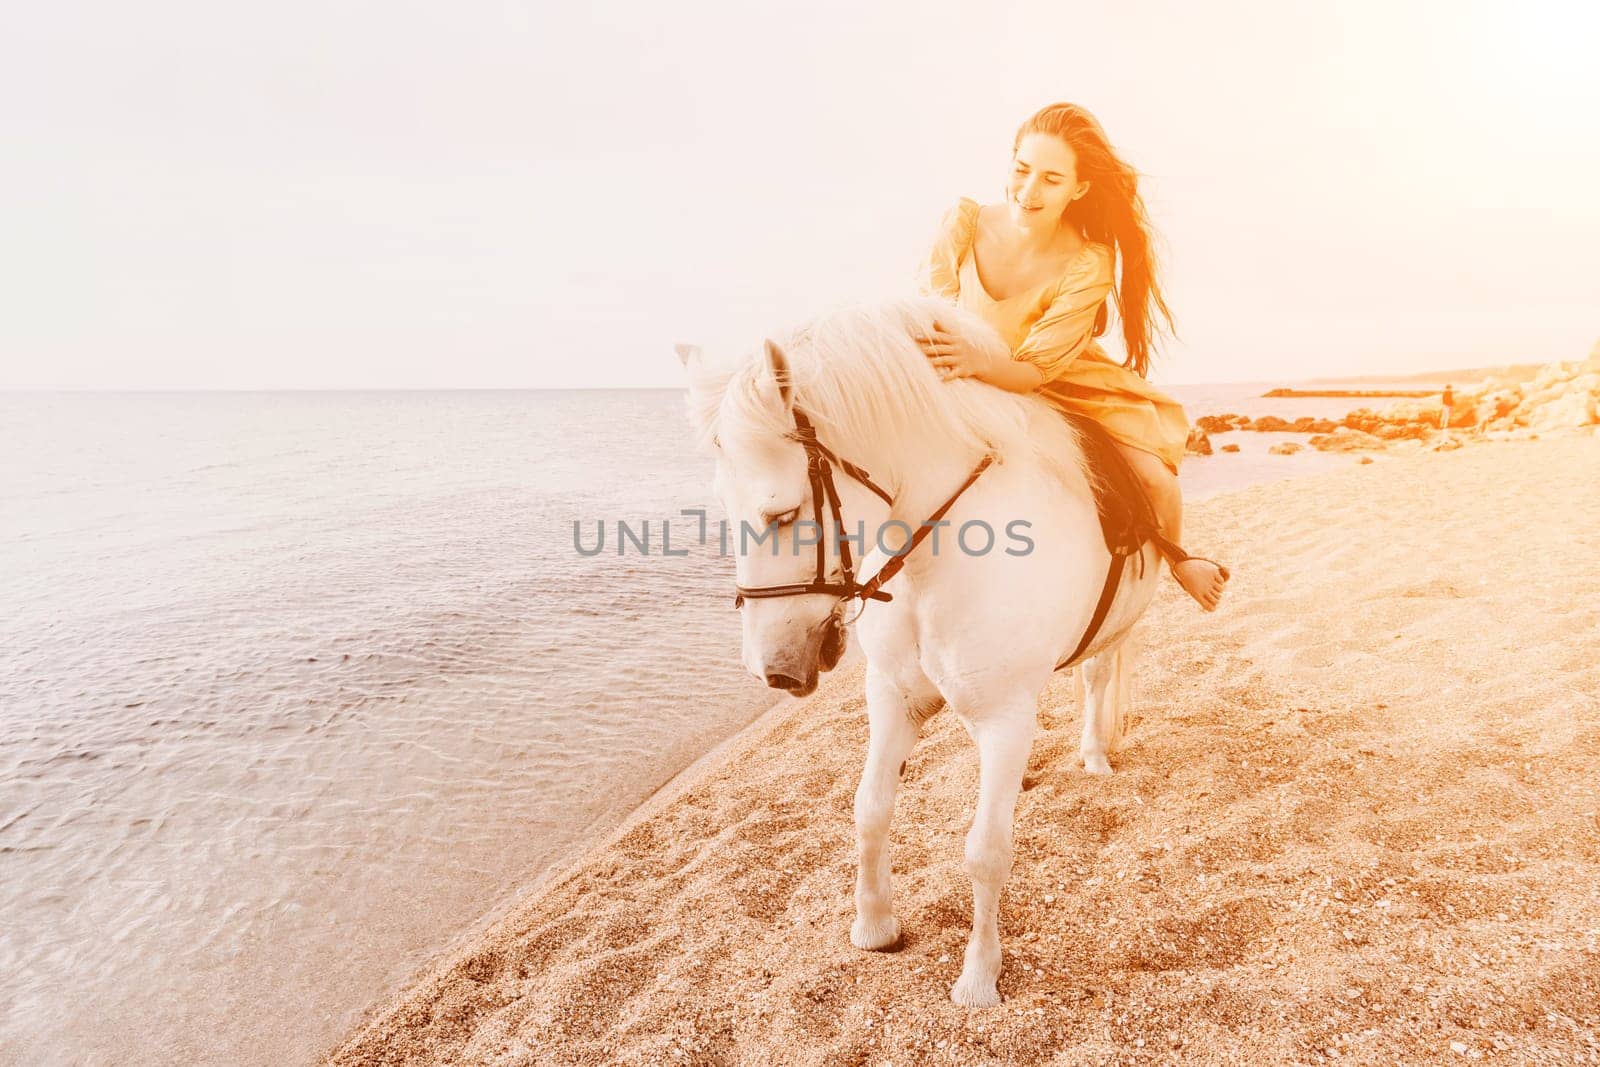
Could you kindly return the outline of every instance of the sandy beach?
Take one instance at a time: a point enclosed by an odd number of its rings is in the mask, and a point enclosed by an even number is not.
[[[584,857],[369,1015],[325,1061],[331,1064],[844,1064],[1243,1063],[1600,1062],[1600,489],[1600,435],[1584,430],[1520,441],[1474,442],[1451,452],[1384,453],[1365,465],[1212,497],[1188,509],[1186,544],[1231,563],[1235,575],[1219,612],[1205,616],[1169,582],[1140,628],[1135,717],[1110,779],[1087,777],[1077,760],[1079,717],[1066,673],[1043,694],[1028,783],[1017,810],[1016,863],[1002,900],[1002,1005],[969,1012],[948,1001],[971,917],[960,853],[977,787],[970,740],[949,713],[933,718],[908,766],[891,833],[900,950],[870,954],[848,944],[855,860],[851,804],[867,740],[860,661],[831,675],[811,698],[784,703],[681,777]]]

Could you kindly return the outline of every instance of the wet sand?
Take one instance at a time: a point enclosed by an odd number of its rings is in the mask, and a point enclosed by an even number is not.
[[[1065,673],[1044,693],[1029,780],[1018,807],[1015,868],[1002,898],[1002,1005],[970,1012],[949,1002],[971,914],[960,852],[977,786],[972,744],[948,712],[931,720],[907,770],[891,834],[900,950],[861,953],[847,942],[855,861],[851,802],[866,744],[860,661],[832,674],[810,699],[784,703],[694,767],[563,873],[423,972],[403,994],[375,1008],[327,1061],[332,1064],[906,1064],[1179,1062],[1593,1062],[1600,1058],[1600,465],[1600,436],[1584,433],[1377,457],[1373,463],[1205,499],[1189,509],[1188,547],[1232,563],[1235,576],[1221,610],[1205,616],[1169,582],[1141,627],[1134,720],[1109,780],[1087,777],[1077,761],[1078,714]]]

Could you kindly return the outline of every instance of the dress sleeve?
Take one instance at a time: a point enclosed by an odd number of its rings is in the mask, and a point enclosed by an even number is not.
[[[972,242],[976,219],[976,202],[963,198],[943,214],[928,254],[920,268],[916,285],[923,295],[939,296],[952,301],[956,300],[960,291],[960,264]]]
[[[1041,373],[1044,385],[1060,377],[1072,362],[1092,343],[1094,325],[1100,308],[1114,286],[1113,262],[1102,246],[1083,258],[1064,275],[1051,301],[1014,352],[1013,359],[1032,363]]]

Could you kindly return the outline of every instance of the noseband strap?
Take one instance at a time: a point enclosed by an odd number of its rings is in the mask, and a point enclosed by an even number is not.
[[[842,471],[869,489],[892,507],[895,498],[874,482],[864,469],[838,456],[819,441],[814,428],[802,410],[795,406],[792,410],[796,428],[791,436],[805,448],[815,521],[818,529],[816,576],[811,582],[758,587],[736,586],[735,608],[742,607],[745,599],[813,594],[833,595],[844,600],[852,599],[890,601],[893,597],[880,588],[904,566],[910,553],[929,535],[935,524],[993,461],[993,455],[986,455],[963,483],[913,534],[909,546],[895,555],[866,583],[856,582],[848,538],[843,537],[841,504],[833,476],[832,465],[837,464]],[[834,528],[837,532],[842,575],[834,582],[827,579],[826,530],[823,525],[823,504],[826,500]]]

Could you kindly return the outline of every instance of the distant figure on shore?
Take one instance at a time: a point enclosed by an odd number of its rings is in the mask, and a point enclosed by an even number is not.
[[[1442,394],[1441,403],[1442,403],[1440,429],[1447,430],[1452,419],[1454,400],[1453,386],[1448,382]]]
[[[918,341],[945,381],[974,377],[1011,392],[1038,394],[1060,412],[1090,417],[1109,435],[1146,490],[1161,529],[1155,540],[1179,584],[1207,611],[1215,610],[1229,576],[1228,568],[1180,549],[1182,504],[1177,474],[1190,431],[1182,405],[1146,380],[1157,314],[1172,322],[1156,278],[1150,225],[1137,190],[1137,172],[1116,154],[1099,122],[1080,106],[1060,102],[1037,111],[1016,131],[1003,202],[984,205],[964,196],[945,213],[919,283],[925,293],[942,297],[983,316],[1005,343],[1006,351],[981,349],[936,327],[932,336]],[[1108,325],[1106,299],[1117,288],[1116,262],[1120,255],[1124,267],[1116,299],[1128,359],[1118,363],[1094,340]]]

